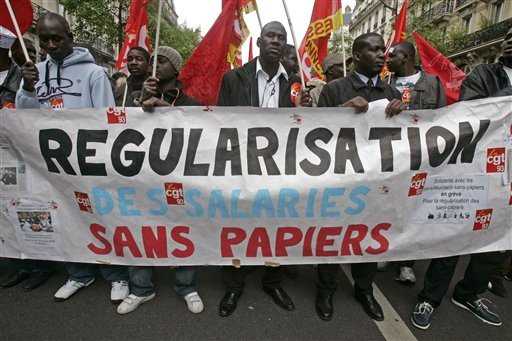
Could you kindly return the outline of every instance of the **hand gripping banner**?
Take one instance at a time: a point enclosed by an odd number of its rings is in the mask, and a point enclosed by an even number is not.
[[[0,256],[82,262],[143,265],[192,265],[344,263],[428,258],[487,251],[512,249],[511,222],[512,190],[511,184],[512,98],[503,97],[460,103],[440,110],[406,111],[390,120],[385,118],[383,102],[373,102],[367,114],[356,114],[349,108],[274,109],[242,108],[163,108],[149,114],[138,108],[65,110],[0,110]]]

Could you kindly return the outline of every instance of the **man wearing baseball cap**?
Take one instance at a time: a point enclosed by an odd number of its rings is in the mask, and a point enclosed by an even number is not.
[[[337,53],[333,53],[328,55],[327,55],[322,63],[322,67],[326,80],[326,82],[319,80],[314,79],[309,82],[309,84],[315,86],[309,93],[311,97],[312,101],[312,107],[317,107],[319,98],[324,85],[332,81],[344,77],[343,68],[343,58],[341,54]]]

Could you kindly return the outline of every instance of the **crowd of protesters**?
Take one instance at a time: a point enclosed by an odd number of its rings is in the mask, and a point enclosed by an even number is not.
[[[437,109],[446,105],[446,97],[439,78],[426,73],[416,66],[416,51],[413,44],[405,42],[392,46],[385,61],[385,45],[382,36],[376,33],[363,34],[354,40],[350,59],[346,61],[338,54],[328,55],[322,63],[326,81],[312,80],[295,103],[291,97],[291,84],[297,80],[299,70],[294,46],[287,45],[287,32],[282,24],[274,21],[265,25],[258,40],[259,56],[241,67],[227,72],[223,78],[218,99],[218,106],[248,106],[266,108],[291,107],[295,105],[321,107],[349,107],[362,114],[367,111],[370,102],[387,98],[389,102],[384,112],[387,117],[398,115],[404,110]],[[31,61],[26,61],[18,41],[4,31],[0,32],[0,108],[100,108],[118,106],[140,106],[146,111],[165,106],[199,106],[198,102],[184,93],[178,78],[183,62],[182,56],[172,47],[162,45],[154,55],[142,48],[132,48],[127,55],[128,77],[120,72],[109,77],[103,68],[98,66],[88,50],[74,45],[72,32],[65,18],[51,12],[39,18],[36,29],[42,53],[36,64],[36,49],[30,41],[26,43]],[[155,297],[155,287],[152,281],[152,266],[121,266],[65,263],[68,280],[54,294],[55,301],[64,301],[93,283],[98,272],[111,284],[111,300],[119,304],[117,310],[118,314],[127,314]],[[488,289],[500,296],[507,296],[503,280],[511,280],[509,251],[472,254],[463,277],[457,284],[451,298],[455,305],[472,313],[483,322],[497,326],[502,325],[502,319],[480,295]],[[512,28],[505,37],[503,53],[498,63],[480,65],[467,76],[462,85],[459,101],[491,97],[512,95]],[[446,296],[459,256],[431,259],[416,305],[412,308],[411,321],[415,327],[429,329],[433,314]],[[358,263],[351,266],[354,283],[354,297],[371,318],[380,322],[386,318],[373,293],[373,282],[379,267],[378,263]],[[6,288],[22,283],[25,290],[31,290],[45,283],[56,269],[54,262],[26,260],[10,260],[13,271],[5,276],[0,285]],[[339,264],[320,264],[316,268],[317,276],[316,311],[320,320],[331,320],[334,312],[333,297],[337,288]],[[235,312],[239,298],[243,293],[246,274],[261,267],[234,267],[226,266],[221,269],[225,291],[218,308],[219,316],[226,317]],[[201,313],[205,306],[197,290],[197,267],[179,267],[175,273],[174,289],[184,300],[190,312]],[[295,309],[293,301],[281,284],[284,272],[295,272],[292,266],[264,267],[261,281],[263,290],[281,308],[290,311]],[[396,271],[396,281],[415,284],[414,260],[389,263]],[[381,79],[380,74],[386,62],[391,75],[388,79]],[[151,77],[151,66],[156,63],[156,77]],[[350,72],[344,77],[345,62]]]

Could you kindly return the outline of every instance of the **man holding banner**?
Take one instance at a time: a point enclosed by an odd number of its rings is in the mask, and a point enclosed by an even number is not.
[[[108,78],[103,69],[95,64],[92,56],[87,49],[73,47],[73,35],[65,18],[57,14],[50,12],[40,18],[37,24],[37,33],[39,37],[41,46],[49,55],[48,61],[36,65],[31,61],[27,61],[22,67],[23,82],[16,96],[16,107],[21,108],[32,108],[49,107],[54,109],[69,108],[85,108],[90,107],[101,108],[115,106],[111,85]],[[93,283],[95,279],[95,266],[91,264],[75,263],[66,263],[69,279],[54,295],[55,301],[64,301],[81,289]],[[128,288],[127,275],[121,266],[100,266],[101,271],[104,277],[111,282],[111,301],[122,301],[128,294]]]
[[[324,86],[319,99],[318,107],[334,107],[341,106],[354,108],[356,112],[363,113],[367,111],[369,102],[385,99],[390,101],[385,113],[390,116],[398,114],[404,107],[400,100],[401,96],[398,91],[382,81],[378,75],[384,64],[384,39],[377,33],[368,33],[355,38],[352,49],[353,59],[356,70],[344,78],[336,80]],[[359,301],[367,314],[373,319],[379,321],[384,320],[383,311],[373,295],[372,285],[377,269],[377,263],[360,263],[352,265],[352,275],[354,279],[355,298]],[[319,264],[316,303],[316,311],[320,319],[327,321],[332,319],[333,313],[333,295],[337,288],[336,278],[339,271],[339,264]]]
[[[486,324],[497,326],[503,325],[499,315],[486,303],[486,299],[477,297],[487,290],[489,281],[497,285],[501,284],[496,278],[508,254],[503,252],[473,253],[465,272],[463,279],[457,283],[451,300],[456,306],[469,311]],[[500,63],[479,65],[471,72],[463,82],[460,93],[460,101],[477,99],[498,96],[512,84],[512,29],[510,29],[506,36],[504,43],[504,54],[500,59]],[[425,276],[424,286],[418,297],[418,301],[411,316],[411,320],[414,326],[421,329],[426,329],[430,327],[434,311],[441,303],[447,292],[458,262],[459,256],[433,259]]]
[[[274,21],[269,23],[264,26],[258,39],[257,44],[260,50],[260,56],[239,68],[231,71],[224,75],[218,101],[218,106],[248,106],[268,108],[293,107],[290,97],[290,86],[287,72],[280,62],[287,39],[287,32],[282,24]],[[222,267],[223,280],[226,287],[226,292],[219,305],[219,316],[226,317],[230,315],[235,311],[239,299],[243,291],[245,278],[249,271],[248,267],[237,268],[233,267]],[[262,282],[263,290],[273,299],[276,304],[286,310],[290,311],[295,309],[293,302],[281,286],[282,276],[282,271],[280,267],[266,267]]]

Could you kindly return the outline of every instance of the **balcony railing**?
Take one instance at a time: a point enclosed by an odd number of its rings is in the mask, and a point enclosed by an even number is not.
[[[475,1],[473,0],[456,0],[455,8],[458,9],[467,5]]]
[[[504,37],[512,25],[512,18],[505,20],[491,26],[467,35],[464,40],[458,44],[457,49],[458,51],[481,45],[494,40]]]
[[[454,9],[453,2],[449,0],[446,0],[442,2],[437,4],[426,11],[422,14],[422,17],[427,20],[430,21],[436,20],[446,15],[450,15],[452,14]]]

